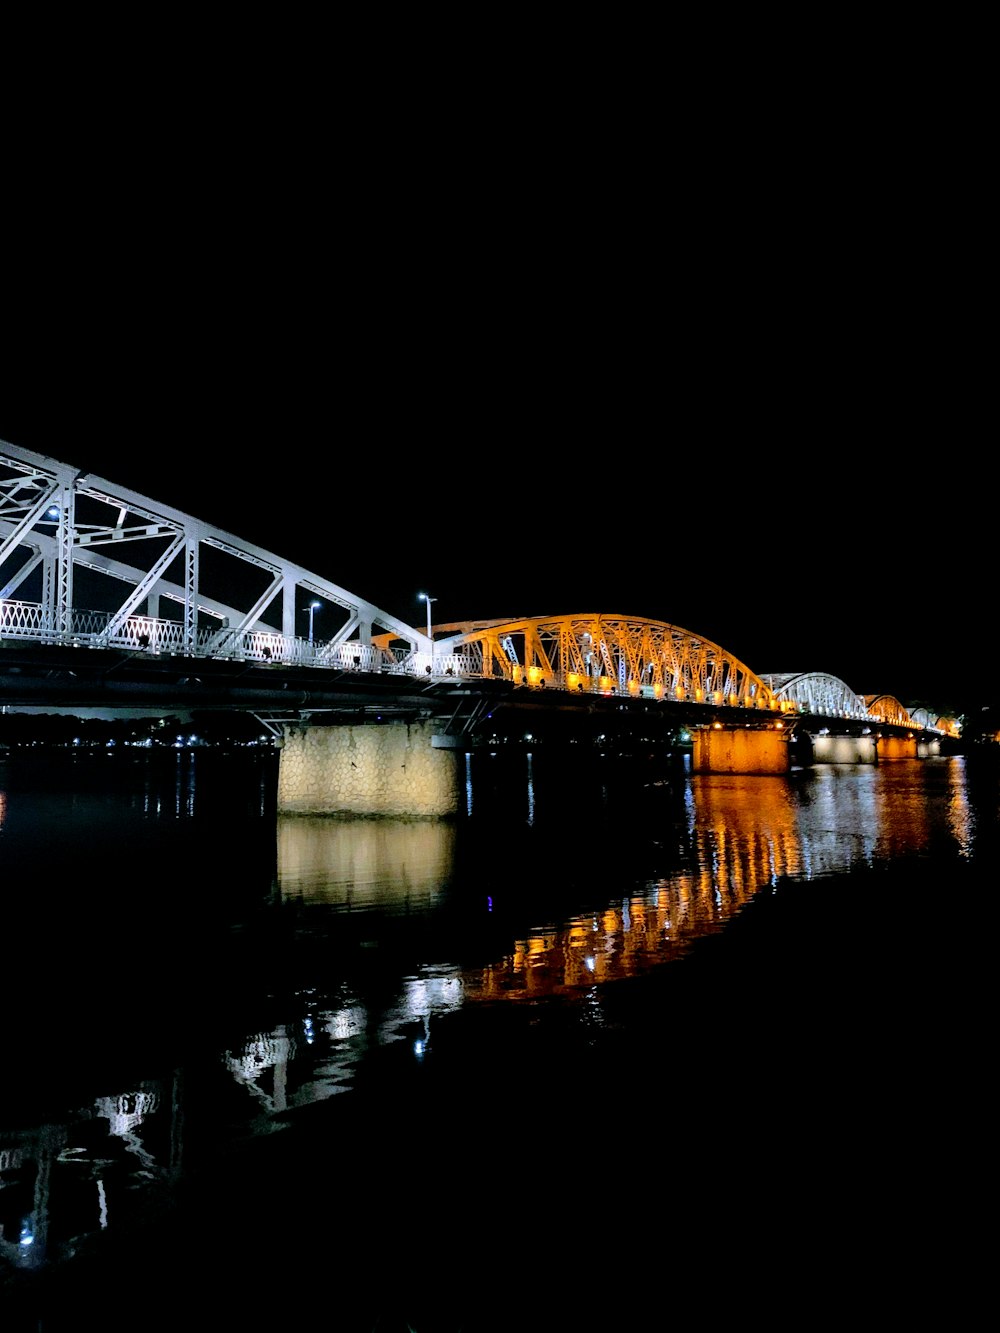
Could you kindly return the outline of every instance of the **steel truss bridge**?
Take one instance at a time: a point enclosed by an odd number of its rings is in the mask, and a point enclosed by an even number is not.
[[[640,617],[598,613],[438,625],[426,634],[326,578],[164,504],[43,455],[0,440],[0,702],[139,700],[163,690],[170,669],[176,678],[172,696],[254,709],[279,704],[291,685],[288,707],[369,708],[383,714],[394,701],[442,716],[447,698],[475,694],[480,702],[464,711],[463,727],[471,727],[479,709],[499,692],[564,705],[600,699],[662,703],[695,718],[726,715],[773,726],[775,717],[820,717],[850,729],[881,725],[954,735],[954,723],[922,711],[912,714],[892,695],[859,696],[835,676],[819,673],[758,675],[721,646],[676,625]],[[325,625],[338,621],[334,634],[314,641],[311,629],[317,607]],[[90,669],[72,652],[96,649]]]

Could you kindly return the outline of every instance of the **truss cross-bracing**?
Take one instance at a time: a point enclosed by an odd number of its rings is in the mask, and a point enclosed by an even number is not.
[[[420,655],[429,662],[427,637],[358,596],[316,574],[208,524],[106,480],[0,440],[0,637],[177,654],[382,670],[404,669]],[[338,626],[318,644],[300,633],[314,601],[323,608],[324,623]],[[383,652],[372,641],[373,626],[393,636],[394,648]]]

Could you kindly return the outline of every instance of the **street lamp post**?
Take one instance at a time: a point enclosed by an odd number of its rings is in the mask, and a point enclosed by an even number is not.
[[[313,643],[314,631],[314,613],[320,606],[320,602],[314,601],[308,606],[309,620],[308,641],[311,647]]]
[[[432,632],[431,603],[437,600],[437,598],[432,597],[425,593],[420,593],[419,598],[427,603],[427,636],[431,643],[430,651],[431,657],[431,666],[433,666],[433,645]]]

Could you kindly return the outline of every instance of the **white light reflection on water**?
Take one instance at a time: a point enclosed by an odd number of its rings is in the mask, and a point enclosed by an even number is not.
[[[432,1018],[460,1009],[465,999],[463,979],[457,967],[428,966],[417,974],[402,979],[397,996],[376,1012],[354,1001],[339,1008],[319,1008],[301,1023],[302,1040],[283,1026],[269,1033],[252,1034],[239,1050],[225,1052],[222,1062],[230,1077],[251,1096],[257,1109],[269,1117],[291,1109],[322,1101],[351,1088],[358,1066],[373,1046],[386,1047],[399,1042],[412,1042],[415,1055],[422,1055],[431,1040]],[[246,1126],[250,1132],[261,1132],[261,1124],[254,1119]]]
[[[966,858],[971,856],[974,848],[975,816],[970,806],[964,780],[964,766],[954,765],[949,768],[949,781],[948,820],[951,831],[961,849],[962,856]]]
[[[449,879],[453,867],[456,830],[453,824],[437,821],[404,821],[385,819],[344,819],[306,816],[278,817],[277,833],[277,883],[282,896],[354,911],[377,910],[381,912],[408,911],[432,908]]]
[[[156,1160],[143,1144],[138,1131],[145,1120],[159,1110],[159,1097],[156,1090],[144,1089],[132,1093],[98,1099],[96,1106],[97,1115],[107,1120],[109,1135],[119,1139],[145,1170],[155,1172],[157,1168]]]

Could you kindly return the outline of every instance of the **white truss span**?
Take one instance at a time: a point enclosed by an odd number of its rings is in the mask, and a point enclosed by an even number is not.
[[[830,718],[843,718],[914,727],[930,730],[942,730],[940,721],[932,720],[927,710],[921,710],[922,717],[912,716],[897,699],[889,695],[858,696],[839,678],[821,673],[798,673],[794,674],[767,674],[763,678],[774,691],[776,697],[804,715],[812,714]]]
[[[847,719],[868,720],[870,716],[865,700],[857,694],[838,677],[822,673],[789,673],[785,674],[766,674],[763,678],[774,691],[777,698],[786,702],[798,712]]]
[[[80,644],[196,656],[210,656],[392,671],[420,656],[429,662],[427,636],[323,577],[176,510],[96,476],[0,440],[0,636],[7,639]],[[315,645],[298,631],[315,600],[323,609],[325,624],[338,620],[337,632]],[[372,645],[372,626],[391,633],[398,647],[387,653]]]
[[[505,679],[519,685],[624,696],[678,700],[768,710],[779,707],[770,688],[738,659],[713,642],[671,624],[645,618],[603,614],[588,614],[506,621],[477,622],[444,627],[459,632],[436,645],[436,670],[462,676]]]

